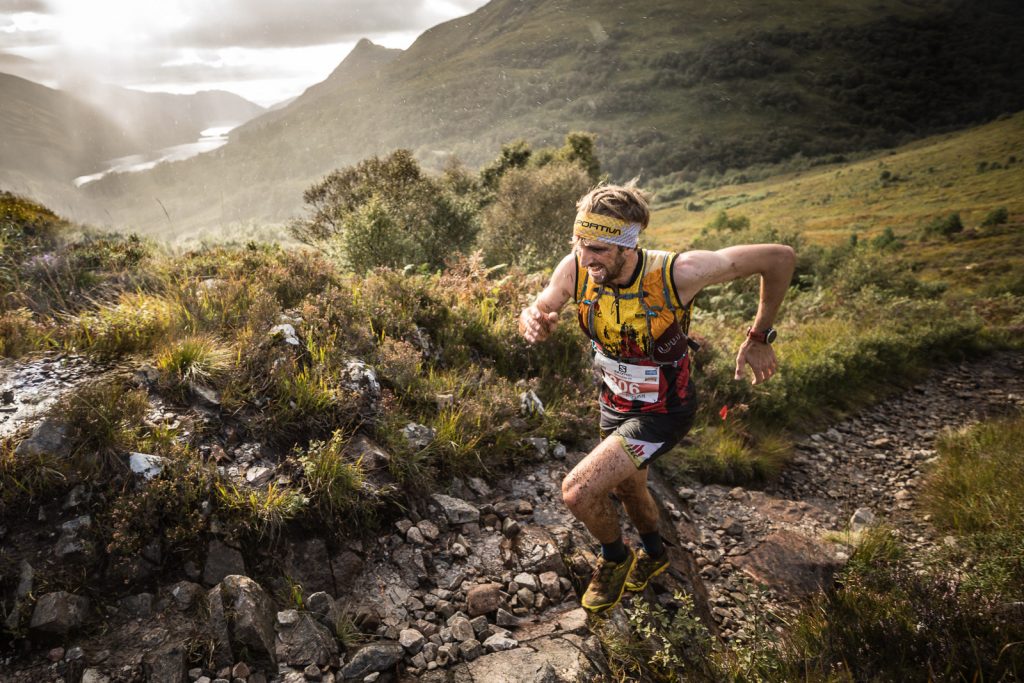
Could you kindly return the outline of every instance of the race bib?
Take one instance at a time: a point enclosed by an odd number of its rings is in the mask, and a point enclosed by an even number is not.
[[[595,362],[602,373],[606,385],[619,397],[626,400],[653,403],[658,400],[659,376],[660,371],[658,367],[637,365],[614,360],[597,352],[595,356]]]

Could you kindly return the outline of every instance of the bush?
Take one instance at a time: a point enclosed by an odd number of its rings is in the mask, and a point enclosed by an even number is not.
[[[993,227],[1007,223],[1009,217],[1009,213],[1006,207],[998,207],[988,212],[983,219],[980,225],[983,227]]]
[[[924,229],[924,236],[939,236],[949,238],[963,231],[964,227],[959,212],[953,212],[944,217],[939,217],[930,222]]]
[[[563,162],[555,162],[540,168],[513,169],[504,174],[499,183],[494,202],[484,211],[479,243],[488,264],[516,264],[528,271],[552,267],[568,253],[576,202],[589,188],[592,180],[576,165]]]
[[[335,171],[305,192],[304,197],[312,215],[293,224],[290,231],[300,241],[325,248],[355,272],[362,273],[375,267],[425,263],[432,268],[440,267],[452,253],[463,251],[472,243],[477,230],[475,208],[472,201],[455,196],[441,181],[425,176],[408,150],[398,150],[385,158],[374,157],[349,168]]]

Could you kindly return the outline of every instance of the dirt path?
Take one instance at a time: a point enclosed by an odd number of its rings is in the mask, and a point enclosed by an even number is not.
[[[944,542],[955,542],[934,531],[917,501],[929,465],[936,457],[935,438],[943,429],[959,427],[1024,408],[1024,352],[1004,352],[973,362],[945,367],[901,395],[864,410],[796,443],[796,455],[777,481],[762,491],[710,486],[680,490],[680,496],[690,499],[692,520],[698,533],[692,545],[722,636],[744,640],[750,636],[756,619],[772,613],[780,614],[806,600],[848,557],[849,547],[842,542],[855,514],[862,523],[881,523],[891,527],[919,554],[918,565],[923,566],[927,551]]]

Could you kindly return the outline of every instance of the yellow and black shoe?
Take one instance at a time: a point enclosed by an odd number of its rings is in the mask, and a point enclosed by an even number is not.
[[[602,612],[616,605],[620,600],[624,591],[627,577],[633,569],[636,562],[636,555],[632,549],[628,549],[629,554],[627,558],[621,562],[612,562],[599,557],[596,569],[581,602],[584,609],[592,613]]]
[[[642,547],[638,552],[636,561],[625,582],[625,588],[632,592],[643,591],[651,579],[663,572],[669,567],[669,559],[667,550],[663,550],[660,556],[654,557],[647,553]]]

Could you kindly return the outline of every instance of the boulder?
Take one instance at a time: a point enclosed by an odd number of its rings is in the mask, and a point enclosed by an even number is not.
[[[403,659],[405,650],[399,643],[392,641],[385,641],[370,644],[356,652],[351,659],[343,668],[341,673],[345,678],[360,679],[375,672],[382,672],[392,668]]]
[[[269,597],[258,583],[246,576],[230,575],[208,593],[211,632],[214,638],[214,660],[220,666],[234,664],[234,653],[246,650],[252,657],[269,660],[272,664],[276,664],[274,622],[275,614]]]
[[[803,599],[830,585],[835,572],[844,563],[835,556],[830,547],[818,540],[787,530],[782,530],[773,533],[764,539],[756,548],[746,555],[737,556],[731,560],[737,568],[741,569],[757,581],[766,585],[785,597],[795,599]]]
[[[15,455],[21,457],[35,457],[43,455],[55,455],[62,456],[67,454],[68,424],[51,418],[46,418],[35,427],[28,439],[21,442],[15,450]]]
[[[529,647],[519,647],[505,651],[496,651],[452,668],[450,680],[457,683],[518,683],[525,680],[534,683],[590,683],[596,680],[605,680],[606,673],[598,668],[584,650],[582,643],[578,645],[569,638],[551,636],[532,640]]]
[[[433,500],[439,505],[449,523],[454,524],[461,524],[465,523],[478,522],[480,518],[480,512],[476,507],[464,500],[443,494],[439,493],[432,496]]]
[[[43,594],[36,603],[30,622],[30,628],[41,632],[61,635],[65,635],[81,627],[87,616],[90,601],[84,597],[71,594],[64,591]]]
[[[294,667],[303,667],[314,664],[322,668],[337,661],[338,653],[337,642],[327,628],[318,622],[309,614],[300,614],[295,623],[281,630],[277,637],[275,648],[277,660]]]

